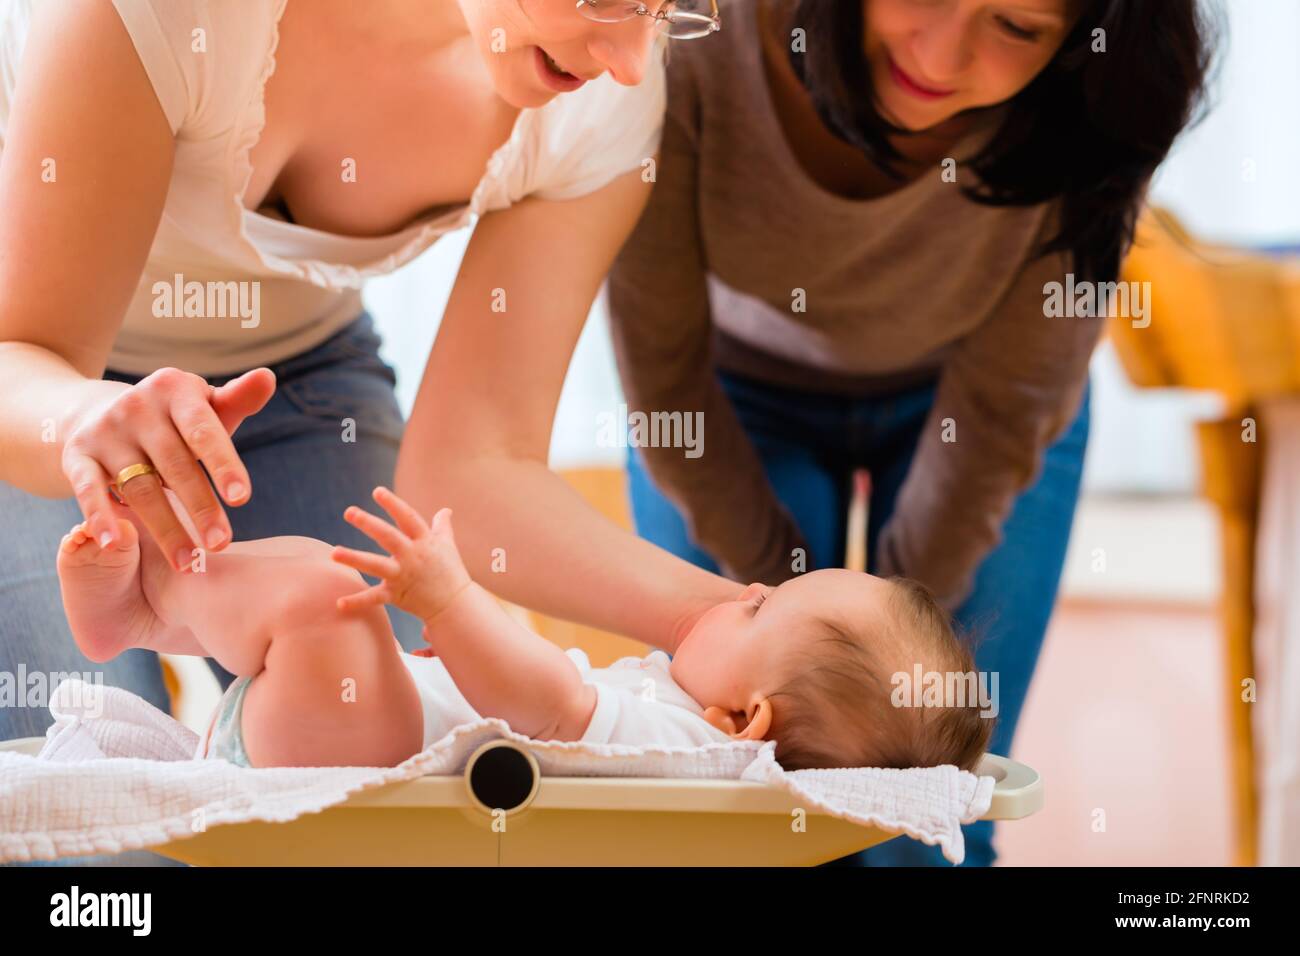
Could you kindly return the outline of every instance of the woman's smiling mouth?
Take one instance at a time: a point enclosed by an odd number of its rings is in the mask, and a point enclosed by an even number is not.
[[[933,101],[945,98],[954,94],[956,90],[946,90],[928,87],[915,80],[900,67],[890,55],[888,58],[891,76],[896,84],[908,94],[927,101]]]
[[[539,47],[535,47],[535,61],[538,73],[544,84],[556,92],[571,92],[578,89],[584,85],[586,81],[566,71],[545,51]]]

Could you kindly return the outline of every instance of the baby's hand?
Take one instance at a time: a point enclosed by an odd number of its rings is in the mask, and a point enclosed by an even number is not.
[[[428,526],[414,508],[386,488],[380,487],[373,492],[374,499],[394,520],[396,527],[355,506],[348,508],[344,516],[346,520],[373,539],[392,555],[388,557],[337,546],[332,551],[333,560],[380,579],[382,583],[337,600],[340,610],[348,611],[385,603],[395,605],[427,622],[437,617],[471,581],[456,547],[452,531],[450,508],[440,509]]]

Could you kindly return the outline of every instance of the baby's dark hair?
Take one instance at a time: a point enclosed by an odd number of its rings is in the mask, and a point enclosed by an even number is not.
[[[968,676],[973,683],[977,675],[967,636],[959,636],[947,614],[924,585],[908,578],[892,578],[883,617],[889,622],[883,632],[873,625],[851,630],[822,617],[816,622],[824,632],[802,658],[791,662],[792,677],[772,695],[775,713],[770,738],[777,741],[776,758],[783,768],[885,767],[902,769],[949,764],[973,771],[986,749],[993,730],[994,718],[984,715],[977,694],[957,705],[945,700],[945,706],[896,706],[892,674],[903,674],[911,681],[915,662],[925,671]]]

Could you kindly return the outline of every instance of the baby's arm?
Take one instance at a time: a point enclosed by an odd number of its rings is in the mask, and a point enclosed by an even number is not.
[[[425,621],[425,635],[470,705],[481,714],[506,720],[515,731],[537,739],[578,740],[586,729],[596,704],[596,689],[583,683],[576,665],[556,646],[518,624],[487,591],[469,578],[455,545],[448,508],[440,510],[430,525],[410,506],[387,489],[378,488],[374,499],[394,518],[397,528],[358,508],[349,508],[344,517],[391,553],[389,558],[336,546],[334,559],[383,580],[381,584],[340,600],[341,609],[361,608],[383,602],[397,605]]]
[[[426,623],[425,636],[470,704],[482,715],[504,718],[515,731],[540,740],[578,740],[587,728],[596,704],[596,688],[584,683],[575,664],[559,647],[518,624],[487,590],[471,581],[447,607]]]

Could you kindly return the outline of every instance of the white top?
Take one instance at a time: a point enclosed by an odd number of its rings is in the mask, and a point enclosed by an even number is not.
[[[703,708],[670,677],[668,655],[662,651],[654,651],[645,657],[624,657],[607,668],[593,669],[582,649],[572,648],[565,652],[581,672],[584,681],[597,689],[597,706],[580,742],[644,746],[653,745],[691,748],[711,743],[729,742],[732,738],[703,719]],[[482,718],[465,699],[440,660],[402,653],[401,658],[413,677],[421,699],[425,724],[423,747],[427,747],[459,726]]]
[[[332,234],[244,208],[243,198],[251,174],[250,153],[265,123],[264,86],[274,71],[279,22],[288,0],[113,0],[177,139],[174,167],[164,210],[141,280],[109,357],[109,368],[141,376],[167,364],[205,375],[220,375],[283,360],[319,344],[361,312],[360,288],[365,279],[390,272],[417,256],[442,235],[473,223],[482,213],[505,208],[527,196],[561,200],[590,193],[653,156],[658,149],[665,103],[665,78],[661,43],[641,85],[625,88],[606,74],[573,93],[561,94],[539,109],[521,110],[509,139],[494,153],[468,204],[415,223],[392,235],[362,238]],[[175,318],[183,302],[155,316],[163,285],[175,290],[178,274],[184,283],[250,283],[245,302],[252,304],[251,283],[257,282],[258,319],[255,326],[234,309],[227,317]],[[19,60],[35,0],[0,0],[0,148],[2,152]]]

